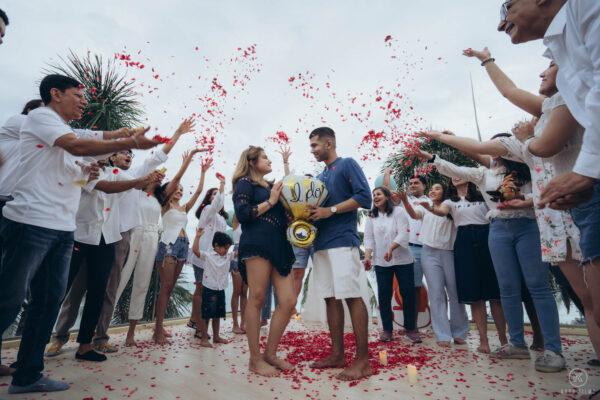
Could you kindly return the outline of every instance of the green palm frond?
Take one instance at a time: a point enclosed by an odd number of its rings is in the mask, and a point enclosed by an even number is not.
[[[125,73],[121,72],[114,60],[103,61],[102,56],[88,54],[83,58],[70,51],[67,57],[59,57],[59,62],[50,65],[43,71],[47,74],[56,73],[69,76],[81,82],[86,90],[86,98],[88,105],[80,120],[72,121],[71,125],[75,128],[102,130],[114,130],[124,127],[132,128],[141,124],[144,114],[143,108],[138,101],[138,96],[135,91],[136,84],[134,80],[125,81]]]

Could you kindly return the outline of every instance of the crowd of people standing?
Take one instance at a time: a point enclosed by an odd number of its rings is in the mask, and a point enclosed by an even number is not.
[[[279,199],[283,185],[266,177],[272,172],[271,161],[263,148],[252,145],[242,152],[231,180],[235,230],[232,239],[225,232],[229,216],[224,209],[226,178],[220,177],[219,187],[209,189],[198,207],[210,161],[202,165],[200,180],[189,200],[184,201],[181,180],[196,154],[207,149],[186,150],[179,170],[170,182],[162,183],[166,171],[159,169],[181,137],[194,129],[194,119],[185,119],[168,142],[133,169],[133,149],[148,150],[161,143],[145,136],[149,128],[102,131],[73,129],[68,123],[80,117],[87,105],[80,81],[58,74],[46,75],[39,84],[40,98],[29,102],[0,129],[3,164],[0,168],[0,334],[14,322],[27,296],[30,300],[16,363],[0,367],[0,375],[13,374],[9,393],[67,390],[70,384],[43,376],[44,356],[57,356],[68,339],[85,294],[75,358],[98,363],[119,349],[109,341],[108,329],[116,303],[133,273],[133,283],[126,345],[133,346],[153,268],[157,266],[161,281],[153,340],[158,344],[167,343],[170,335],[163,323],[169,298],[186,261],[192,263],[196,282],[190,326],[204,347],[211,347],[208,325],[212,320],[212,343],[226,344],[228,340],[220,335],[219,320],[225,317],[225,288],[233,279],[234,333],[247,335],[250,371],[267,377],[295,367],[276,353],[296,304],[308,259],[312,257],[315,291],[324,301],[331,338],[331,355],[310,365],[314,368],[343,368],[338,379],[357,380],[372,374],[368,358],[369,314],[363,295],[367,269],[375,268],[382,328],[379,339],[384,342],[395,340],[391,302],[394,277],[402,294],[404,334],[412,344],[422,343],[417,322],[423,275],[427,284],[434,337],[440,348],[465,345],[469,331],[468,304],[479,336],[477,351],[501,359],[526,359],[539,350],[534,367],[540,372],[560,372],[567,365],[561,346],[558,309],[550,287],[550,272],[565,278],[584,313],[589,336],[596,355],[588,364],[600,367],[600,279],[599,261],[600,253],[600,82],[600,3],[590,0],[512,0],[502,3],[499,30],[507,33],[515,44],[543,38],[550,64],[543,73],[538,95],[518,88],[496,63],[489,50],[465,49],[463,55],[478,58],[502,96],[531,115],[531,119],[517,122],[510,133],[501,133],[482,143],[450,132],[424,131],[415,136],[448,144],[477,161],[480,167],[456,166],[438,155],[415,149],[414,156],[451,179],[451,184],[428,182],[425,176],[412,176],[407,192],[391,190],[389,170],[382,186],[371,189],[359,164],[353,158],[337,156],[337,134],[329,127],[314,128],[308,138],[311,154],[325,166],[317,177],[330,193],[325,203],[308,211],[319,232],[311,249],[294,248],[286,238],[288,217]],[[265,351],[260,350],[261,311],[273,287],[277,304],[270,322]],[[344,353],[344,302],[349,312],[357,347],[353,364],[347,365]],[[371,209],[365,223],[364,260],[359,255],[358,210]],[[488,304],[500,344],[492,349],[487,330]],[[535,332],[530,348],[524,340],[524,307]],[[189,212],[195,208],[198,226],[192,242],[186,232]],[[0,45],[9,19],[0,9]],[[289,174],[290,149],[281,149],[285,170]]]

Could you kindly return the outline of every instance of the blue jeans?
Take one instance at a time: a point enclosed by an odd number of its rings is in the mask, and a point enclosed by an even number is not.
[[[24,327],[17,359],[17,369],[13,376],[13,385],[26,386],[38,380],[44,367],[43,354],[57,317],[61,302],[65,295],[74,240],[73,232],[60,231],[19,223],[3,218],[0,224],[0,236],[4,246],[0,271],[0,335],[13,323],[30,288],[31,301]]]
[[[414,276],[414,287],[421,287],[423,284],[423,273],[421,263],[421,258],[422,246],[420,246],[409,244],[409,247],[413,256],[415,260],[413,264]]]
[[[521,288],[522,276],[531,294],[537,313],[545,343],[545,348],[557,353],[561,353],[561,345],[559,329],[559,319],[556,301],[551,291],[549,279],[549,264],[542,262],[539,231],[535,219],[523,218],[513,219],[492,219],[488,240],[489,248],[498,280],[502,306],[507,320],[510,342],[514,345],[525,346],[523,308],[521,302]]]
[[[594,186],[594,193],[592,199],[588,202],[581,205],[571,210],[571,214],[575,223],[581,232],[580,247],[582,251],[585,262],[600,257],[600,180],[597,180]]]
[[[382,320],[383,330],[391,332],[393,329],[393,313],[392,309],[393,281],[394,276],[396,276],[402,300],[403,315],[404,319],[403,325],[407,332],[411,332],[415,330],[416,320],[416,300],[415,293],[413,264],[412,264],[388,266],[390,267],[375,266],[376,277],[377,281],[379,307]]]

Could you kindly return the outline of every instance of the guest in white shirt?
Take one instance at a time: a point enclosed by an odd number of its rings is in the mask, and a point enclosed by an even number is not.
[[[159,245],[157,255],[158,269],[161,282],[161,287],[156,308],[156,322],[153,340],[159,344],[168,343],[168,334],[164,329],[163,322],[169,298],[183,267],[187,259],[189,242],[185,231],[187,224],[187,214],[194,206],[203,188],[206,173],[212,164],[208,161],[203,165],[199,184],[189,201],[183,205],[178,204],[183,195],[183,188],[180,181],[196,153],[208,150],[203,148],[184,152],[182,165],[172,181],[166,183],[156,189],[155,194],[162,207],[162,223],[163,231]]]
[[[0,277],[0,336],[12,323],[18,314],[29,289],[33,301],[26,320],[15,372],[8,393],[24,393],[42,390],[47,391],[67,390],[70,386],[65,382],[52,380],[42,375],[44,347],[52,331],[67,284],[68,269],[73,248],[73,238],[76,227],[75,218],[82,188],[74,183],[82,169],[75,164],[78,156],[107,154],[130,148],[152,148],[160,142],[143,137],[147,130],[141,130],[129,138],[122,140],[96,140],[77,137],[68,122],[81,116],[87,105],[80,83],[73,79],[62,75],[47,75],[40,84],[40,95],[46,106],[30,112],[20,131],[20,174],[11,194],[15,199],[6,204],[2,210],[3,218],[0,224],[0,238],[4,245]]]
[[[200,345],[204,347],[213,347],[208,340],[208,323],[212,319],[213,341],[214,344],[220,343],[225,344],[229,343],[229,340],[222,338],[219,333],[220,325],[220,319],[226,317],[225,302],[225,290],[228,285],[229,267],[231,261],[238,255],[230,248],[233,242],[230,236],[224,232],[214,232],[212,240],[212,250],[208,251],[200,250],[199,242],[203,234],[203,228],[197,228],[195,238],[192,249],[194,254],[202,261],[203,269],[203,281],[204,289],[202,293],[202,304],[201,341]]]
[[[211,251],[213,235],[217,232],[226,232],[228,215],[224,208],[224,194],[225,180],[220,178],[220,184],[219,188],[213,188],[209,189],[195,213],[198,223],[197,227],[204,229],[204,233],[199,242],[199,249],[203,251]],[[201,320],[203,269],[201,260],[192,252],[189,262],[193,265],[196,287],[193,296],[191,316],[189,323],[197,331],[195,335],[199,338],[200,328],[198,324]]]
[[[395,275],[402,298],[403,314],[403,324],[408,338],[414,343],[420,343],[421,339],[416,329],[416,318],[415,295],[413,263],[414,259],[408,247],[409,233],[409,219],[404,210],[394,206],[389,188],[382,186],[373,189],[373,207],[365,223],[364,238],[365,253],[364,260],[365,268],[369,269],[374,264],[377,280],[379,308],[382,320],[383,330],[380,335],[380,341],[385,342],[391,341],[393,337],[393,315],[392,308],[393,280]]]
[[[159,182],[163,176],[158,170],[143,178],[133,179],[124,172],[114,173],[112,168],[101,172],[99,179],[89,182],[82,193],[76,219],[75,243],[71,260],[67,288],[68,293],[73,282],[83,265],[85,265],[87,278],[85,285],[85,303],[81,319],[77,341],[79,346],[74,358],[90,361],[105,361],[107,356],[93,351],[92,340],[102,307],[114,255],[114,244],[122,238],[119,232],[120,213],[118,193],[134,188],[139,189],[153,182]],[[69,340],[69,331],[76,320],[72,319],[66,323],[57,325],[57,332],[46,356],[57,356],[62,345]],[[68,305],[76,310],[80,308],[81,296],[79,301]],[[61,314],[69,313],[63,307]],[[59,321],[67,321],[64,317],[59,317]]]
[[[134,230],[142,226],[142,217],[138,190],[129,190],[120,195],[119,206],[121,210],[120,229],[122,239],[115,244],[114,251],[114,259],[110,274],[101,314],[99,318],[94,339],[94,345],[97,350],[107,353],[117,352],[117,347],[109,343],[108,330],[118,298],[117,294],[122,280],[127,283],[131,274],[132,266],[128,264],[128,272],[124,274],[125,264],[130,259],[137,260],[137,253],[133,250],[139,250],[131,246]],[[111,165],[116,167],[123,171],[130,171],[129,175],[136,179],[148,174],[167,161],[169,153],[181,136],[194,128],[194,119],[185,119],[179,126],[168,143],[144,160],[143,164],[135,168],[131,168],[134,155],[131,151],[123,151],[113,154],[109,159]],[[148,284],[144,284],[140,281],[141,275],[137,279],[138,288],[134,294],[141,297],[145,300],[147,290],[142,290]],[[147,271],[144,275],[144,282],[149,282],[151,275]],[[133,304],[138,307],[135,315],[139,315],[139,306],[140,300],[136,299]],[[139,244],[139,229],[136,239]],[[147,263],[145,268],[152,268]]]
[[[409,216],[415,219],[423,219],[420,238],[423,244],[422,259],[422,266],[428,288],[432,324],[438,345],[442,347],[449,347],[453,338],[455,344],[465,344],[469,327],[465,305],[458,302],[454,264],[453,247],[456,235],[456,229],[452,220],[447,217],[441,217],[427,211],[423,206],[429,202],[422,202],[417,208],[413,208],[404,192],[400,192],[400,197]],[[429,196],[435,206],[441,205],[448,197],[448,190],[446,186],[440,183],[434,183],[429,192]],[[447,316],[447,298],[450,302],[450,321]]]
[[[471,314],[476,324],[480,339],[480,344],[477,350],[482,353],[490,353],[490,348],[487,336],[487,315],[486,302],[489,302],[501,345],[508,343],[506,335],[506,322],[500,301],[500,294],[498,282],[488,246],[489,220],[486,216],[488,209],[481,194],[473,183],[459,178],[452,178],[452,183],[458,193],[453,193],[450,198],[437,207],[423,203],[423,207],[436,215],[445,217],[451,215],[457,230],[456,239],[454,245],[454,262],[459,304],[469,304],[471,308]]]

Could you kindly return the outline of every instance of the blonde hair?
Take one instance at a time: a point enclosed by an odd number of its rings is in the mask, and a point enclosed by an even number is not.
[[[251,161],[256,162],[260,156],[265,151],[262,147],[250,145],[247,149],[243,151],[238,162],[232,178],[232,185],[234,189],[238,180],[243,177],[248,177],[254,185],[257,185],[267,188],[274,182],[265,180],[255,169],[251,163]]]

